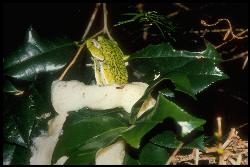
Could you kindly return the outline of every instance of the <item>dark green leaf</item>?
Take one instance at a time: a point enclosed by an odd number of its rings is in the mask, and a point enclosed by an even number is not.
[[[15,115],[14,115],[17,127],[17,129],[27,145],[31,144],[30,143],[31,138],[40,135],[42,131],[47,131],[48,126],[47,124],[48,120],[52,118],[54,115],[54,111],[49,106],[47,102],[43,99],[39,93],[34,87],[32,84],[29,91],[29,94],[24,97],[23,97],[22,101],[15,109]]]
[[[77,152],[73,154],[68,159],[65,163],[65,165],[94,165],[95,163],[95,159],[96,151],[92,151],[94,152],[80,152],[82,153]]]
[[[29,165],[29,161],[31,154],[29,150],[22,147],[16,145],[12,145],[10,144],[4,143],[3,148],[3,164],[6,165]]]
[[[14,145],[6,144],[6,142],[3,146],[3,165],[10,165],[12,160],[12,159],[15,149],[16,146]]]
[[[30,137],[29,137],[32,131],[32,127],[33,127],[36,115],[35,110],[36,110],[34,102],[34,97],[31,95],[27,95],[29,96],[26,96],[23,103],[18,106],[18,108],[15,114],[15,118],[17,125],[18,130],[19,130],[22,137],[27,145],[29,146],[30,142]]]
[[[130,124],[134,124],[135,120],[136,122],[137,115],[141,107],[144,102],[149,96],[152,92],[153,90],[156,86],[157,85],[165,79],[162,79],[160,80],[155,81],[149,85],[145,91],[143,96],[134,104],[131,110],[130,118],[129,122],[130,120]]]
[[[192,89],[191,84],[189,80],[189,79],[186,74],[181,73],[177,73],[173,72],[168,75],[168,78],[174,83],[176,88],[175,89],[182,92],[187,94],[195,99],[196,99],[195,95]]]
[[[77,162],[81,160],[77,158],[83,154],[85,154],[91,150],[97,151],[97,150],[115,140],[120,134],[128,125],[128,114],[124,110],[119,108],[101,111],[96,110],[92,110],[84,108],[76,112],[74,112],[69,115],[66,120],[63,127],[63,134],[60,136],[54,151],[52,159],[52,163],[56,163],[57,159],[64,155],[68,155],[68,156],[72,157],[70,161],[74,163],[73,160],[74,158],[71,156],[76,156]],[[77,156],[76,155],[75,151],[77,151]]]
[[[15,94],[22,92],[16,88],[9,80],[5,79],[4,82],[3,91],[8,93]]]
[[[181,126],[182,130],[182,136],[184,136],[191,132],[193,130],[199,127],[205,123],[205,120],[194,117],[189,114],[177,105],[174,103],[165,98],[162,94],[160,94],[157,99],[156,105],[155,106],[152,111],[148,111],[151,112],[146,116],[136,121],[135,125],[133,125],[125,132],[122,135],[126,142],[130,144],[132,147],[139,148],[141,138],[155,126],[159,123],[160,123],[166,118],[172,118]]]
[[[126,152],[125,155],[123,162],[123,165],[140,165],[140,162],[136,159],[135,159],[132,157]]]
[[[91,138],[86,141],[86,144],[85,144],[78,149],[81,151],[85,151],[85,152],[93,150],[97,150],[98,149],[106,146],[114,142],[117,137],[126,129],[128,128],[126,127],[119,127],[117,128],[116,128],[106,131],[105,132]]]
[[[133,73],[131,75],[141,81],[147,82],[148,83],[158,77],[162,78],[167,77],[173,73],[183,74],[187,76],[191,85],[193,94],[197,94],[215,82],[227,78],[227,77],[216,65],[222,60],[219,54],[211,44],[207,42],[207,46],[206,50],[199,52],[192,52],[180,50],[180,51],[176,50],[170,45],[167,43],[163,43],[158,45],[150,45],[143,49],[136,52],[130,56],[129,61],[133,68]],[[183,84],[179,85],[180,91],[187,88],[182,86],[184,85]],[[183,79],[178,83],[184,83]],[[179,80],[178,76],[177,78],[172,78]]]
[[[163,133],[158,134],[149,140],[152,142],[152,143],[165,148],[173,148],[173,149],[177,148],[181,141],[177,140],[176,136],[173,132],[166,130],[168,131],[161,132]],[[184,145],[181,149],[192,149],[197,148],[202,151],[205,151],[204,135],[202,135],[200,136],[195,138],[190,142]]]
[[[163,133],[158,134],[151,139],[150,138],[150,142],[152,142],[152,143],[162,147],[169,148],[177,148],[180,143],[181,142],[177,140],[175,134],[171,131],[165,130],[167,131],[161,132]]]
[[[24,138],[22,137],[17,125],[13,117],[13,115],[8,115],[8,118],[4,118],[4,127],[3,129],[4,139],[10,143],[14,143],[21,146],[28,147],[25,141],[24,142]]]
[[[144,95],[133,105],[130,117],[130,123],[133,125],[137,117],[137,115],[141,107],[144,102],[149,96],[158,84],[159,85],[162,81],[170,79],[175,85],[177,87],[174,89],[185,93],[191,96],[195,99],[196,99],[195,95],[193,94],[188,78],[183,74],[177,73],[173,73],[169,75],[168,78],[161,78],[151,82],[147,89],[145,91]],[[174,97],[174,93],[170,90],[167,88],[165,88],[165,91],[168,91],[166,92],[161,92],[165,95],[169,96]],[[163,91],[164,91],[164,90],[160,90]]]
[[[164,165],[168,159],[169,157],[169,156],[165,148],[160,147],[155,145],[151,143],[147,143],[142,149],[142,150],[140,154],[139,159],[140,164],[145,165]]]
[[[4,73],[9,76],[13,77],[17,79],[28,80],[34,80],[37,75],[42,72],[49,72],[56,71],[64,67],[75,49],[75,43],[71,42],[61,39],[54,42],[49,41],[40,39],[32,28],[30,27],[27,32],[25,43],[24,45],[11,55],[6,57],[4,61]]]
[[[30,138],[36,137],[42,133],[43,132],[48,130],[48,121],[54,117],[56,113],[52,107],[41,95],[36,88],[32,86],[30,91],[34,101],[35,113],[35,118],[34,122],[30,136]]]
[[[183,146],[183,149],[192,149],[196,148],[202,151],[205,151],[205,144],[204,139],[205,139],[204,135],[202,135],[194,139],[189,143],[187,145]]]

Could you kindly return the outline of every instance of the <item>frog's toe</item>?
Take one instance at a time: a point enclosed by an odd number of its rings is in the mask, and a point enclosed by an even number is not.
[[[121,84],[123,85],[118,85],[117,84],[116,89],[123,89],[125,86],[125,84]]]

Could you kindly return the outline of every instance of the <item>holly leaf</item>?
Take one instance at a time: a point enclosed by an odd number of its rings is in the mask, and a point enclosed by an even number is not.
[[[4,143],[3,146],[3,165],[29,165],[29,161],[31,154],[29,150],[24,148],[20,146]]]
[[[220,80],[228,78],[228,76],[221,71],[217,66],[221,61],[221,57],[212,44],[208,43],[206,44],[207,48],[203,51],[199,52],[193,52],[182,50],[175,50],[170,44],[166,43],[155,45],[150,45],[134,53],[129,57],[129,61],[132,69],[131,77],[137,80],[143,81],[149,83],[156,79],[161,78],[167,77],[175,73],[186,75],[189,80],[193,93],[196,94],[202,91],[208,87],[213,83]],[[184,87],[179,87],[181,91]],[[177,76],[176,81],[177,82],[179,78]]]
[[[197,118],[189,114],[183,109],[171,101],[166,98],[161,94],[159,94],[157,100],[157,101],[154,107],[151,111],[148,111],[148,114],[143,117],[142,118],[137,120],[134,125],[131,126],[128,130],[123,133],[122,132],[122,136],[126,141],[128,143],[133,147],[135,148],[139,148],[140,146],[140,142],[143,136],[158,124],[163,122],[164,119],[169,117],[173,119],[179,124],[181,128],[181,132],[182,136],[184,136],[188,134],[195,129],[201,126],[205,123],[205,120]]]
[[[53,72],[61,69],[65,66],[72,54],[76,47],[74,43],[68,40],[62,39],[58,39],[54,41],[45,40],[40,38],[31,26],[27,31],[26,37],[24,45],[10,55],[5,58],[3,63],[4,67],[4,74],[12,77],[17,79],[28,80],[35,80],[37,75],[43,72]]]
[[[128,114],[123,109],[119,108],[112,109],[99,111],[100,110],[93,110],[84,108],[76,112],[72,112],[67,118],[62,129],[64,133],[60,136],[54,151],[52,159],[52,163],[55,163],[60,157],[65,155],[70,157],[68,158],[67,163],[71,162],[71,164],[87,164],[91,162],[95,157],[95,152],[99,149],[108,145],[115,141],[120,135],[128,126]],[[85,154],[89,155],[87,159],[83,157],[81,159],[80,157]],[[94,154],[90,154],[91,151]]]
[[[12,100],[16,100],[15,101],[14,105],[10,107],[10,111],[4,115],[9,118],[4,120],[4,137],[6,141],[20,145],[25,147],[29,146],[31,142],[31,138],[40,135],[43,131],[47,131],[48,126],[47,124],[48,120],[52,118],[55,114],[54,109],[50,108],[48,103],[44,100],[40,94],[32,84],[27,93],[22,97],[12,97]],[[8,102],[11,102],[8,100],[7,98]]]
[[[22,91],[17,89],[8,79],[5,79],[4,81],[3,90],[4,92],[12,94],[17,94],[22,93]]]
[[[167,130],[161,133],[157,134],[150,139],[150,142],[161,147],[168,148],[170,148],[174,149],[178,147],[181,142],[181,141],[176,138],[176,134],[171,131]],[[204,139],[205,139],[204,135],[200,135],[199,137],[193,138],[191,142],[184,144],[184,146],[180,148],[183,149],[192,149],[196,148],[202,151],[205,151],[205,144]]]
[[[149,142],[140,148],[140,149],[138,153],[140,154],[136,157],[137,156],[131,156],[131,153],[126,152],[123,162],[124,165],[164,165],[167,161],[169,157],[169,155],[166,149],[157,145],[156,145]]]
[[[158,165],[162,165],[166,163],[169,157],[169,155],[166,149],[158,146],[151,143],[147,143],[142,149],[142,150],[139,156],[139,160],[140,164],[145,165],[153,165],[151,164]]]

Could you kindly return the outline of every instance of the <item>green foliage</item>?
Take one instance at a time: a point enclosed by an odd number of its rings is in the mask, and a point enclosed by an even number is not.
[[[66,122],[64,123],[63,130],[63,135],[61,135],[53,153],[52,162],[55,163],[61,156],[65,155],[69,156],[69,161],[74,164],[78,164],[79,159],[74,159],[77,157],[90,152],[95,152],[99,149],[113,142],[120,136],[121,132],[125,130],[128,125],[128,114],[122,109],[118,108],[104,111],[92,110],[84,108],[76,112],[71,113],[67,118]],[[84,164],[89,162],[84,159],[80,162]]]
[[[28,150],[22,147],[17,145],[7,144],[3,144],[3,165],[29,165],[29,161],[30,153]]]
[[[3,87],[3,91],[8,93],[15,94],[21,93],[21,91],[16,88],[9,80],[5,79],[4,82]]]
[[[153,165],[151,164],[157,165],[161,165],[165,164],[167,160],[169,157],[168,153],[167,153],[166,149],[157,146],[151,143],[147,143],[142,149],[142,150],[139,157],[139,161],[141,165]]]
[[[194,94],[199,93],[208,87],[213,83],[228,78],[217,66],[221,60],[221,58],[219,54],[211,44],[207,42],[207,46],[206,50],[199,52],[192,52],[180,50],[175,50],[172,46],[167,43],[164,43],[156,45],[150,45],[147,47],[134,53],[130,55],[129,61],[133,69],[132,76],[141,81],[149,83],[155,80],[155,77],[164,78],[170,76],[175,76],[176,73],[183,75],[187,77],[191,85]],[[181,83],[186,81],[182,80]]]
[[[4,66],[4,74],[12,77],[17,79],[26,80],[35,80],[37,75],[43,72],[51,72],[59,70],[63,68],[69,60],[72,54],[75,49],[75,45],[74,43],[64,39],[59,39],[56,41],[45,40],[40,38],[33,29],[34,28],[30,27],[27,32],[25,41],[23,46],[4,59],[3,68]]]
[[[165,164],[169,156],[168,149],[177,147],[184,137],[189,135],[189,133],[200,129],[205,122],[205,120],[193,116],[176,102],[175,95],[177,91],[184,93],[196,99],[196,95],[214,83],[227,77],[218,67],[221,60],[220,56],[213,46],[208,42],[205,51],[197,52],[192,52],[180,50],[175,50],[172,46],[167,43],[155,45],[151,45],[130,55],[129,62],[132,73],[130,75],[131,81],[147,82],[149,86],[142,97],[135,103],[130,114],[126,113],[122,108],[117,108],[101,111],[84,108],[76,112],[71,112],[67,118],[53,154],[52,163],[55,163],[60,157],[65,155],[69,157],[65,164],[95,164],[95,155],[98,150],[115,142],[119,139],[122,139],[139,154],[136,158],[127,152],[124,160],[124,164]],[[23,47],[22,47],[11,55],[6,57],[4,61],[4,75],[13,78],[17,81],[29,80],[26,82],[28,89],[20,96],[13,96],[20,91],[17,86],[10,81],[5,78],[3,91],[5,92],[4,105],[4,164],[27,164],[30,157],[30,147],[32,138],[37,136],[48,129],[47,122],[55,116],[50,100],[50,88],[52,81],[58,77],[55,72],[63,68],[68,61],[75,48],[75,44],[71,42],[60,41],[54,42],[42,40],[37,36],[31,27],[27,32],[27,38]],[[88,84],[92,83],[93,77],[93,70],[81,64],[86,63],[90,60],[85,56],[82,61],[78,62],[66,78],[68,80],[76,78]],[[164,122],[168,118],[174,120],[177,126],[181,128],[181,136],[179,137],[166,126],[163,132],[154,134],[145,144],[145,137],[158,125]],[[163,18],[153,12],[152,13],[130,14],[134,16],[133,21],[138,19],[142,22],[153,21],[159,25]],[[155,107],[144,113],[140,118],[136,118],[140,108],[144,101],[150,97],[154,92],[156,99]],[[204,149],[204,136],[202,135],[183,145],[183,149],[190,149],[195,148]],[[170,81],[174,87],[170,87],[165,81]]]
[[[158,124],[163,122],[164,119],[169,117],[172,118],[181,126],[182,130],[182,135],[184,136],[205,123],[205,120],[200,119],[192,116],[185,111],[177,105],[174,103],[170,101],[162,95],[160,94],[157,99],[156,105],[155,106],[150,113],[141,119],[140,119],[127,131],[122,134],[123,138],[125,139],[127,143],[131,145],[132,147],[139,148],[142,137],[154,127]]]
[[[145,27],[146,24],[148,26],[143,28],[145,29],[143,30],[148,29],[152,26],[156,26],[159,31],[160,31],[161,35],[165,38],[165,34],[167,33],[171,33],[175,31],[175,28],[170,20],[169,20],[164,16],[159,14],[155,11],[150,11],[146,12],[130,13],[126,13],[122,15],[132,16],[133,17],[127,20],[121,21],[120,21],[116,24],[113,26],[119,26],[133,22],[136,22],[143,23]]]

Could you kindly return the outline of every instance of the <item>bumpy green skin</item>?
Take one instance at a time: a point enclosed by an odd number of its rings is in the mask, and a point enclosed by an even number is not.
[[[89,51],[90,51],[93,58],[95,70],[95,76],[97,84],[102,86],[107,85],[117,84],[121,85],[127,83],[128,81],[128,75],[124,60],[125,57],[123,53],[116,42],[113,40],[108,39],[103,36],[98,36],[97,40],[93,39],[86,40],[86,44]]]

